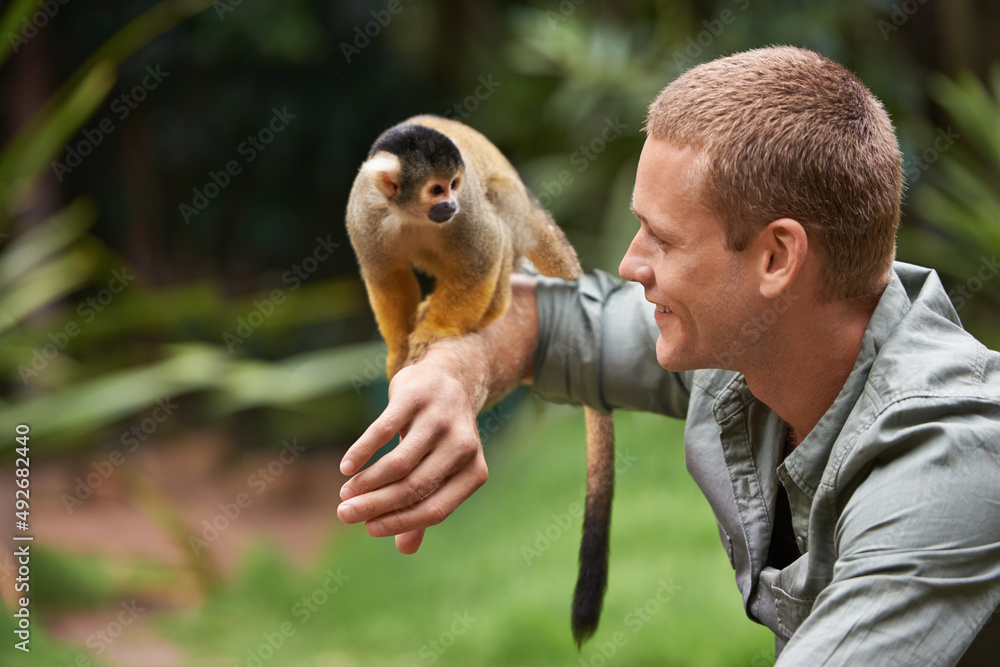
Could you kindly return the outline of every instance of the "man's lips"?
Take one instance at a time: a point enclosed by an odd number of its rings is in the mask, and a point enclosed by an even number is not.
[[[671,313],[672,311],[669,307],[656,302],[651,299],[647,296],[645,300],[654,306],[656,311],[662,313]]]
[[[654,319],[658,321],[665,320],[670,318],[674,316],[672,310],[668,307],[657,303],[653,303],[654,307]]]

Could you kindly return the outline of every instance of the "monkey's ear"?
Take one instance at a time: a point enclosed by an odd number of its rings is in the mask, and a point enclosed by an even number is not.
[[[398,157],[390,153],[380,152],[364,163],[362,170],[368,174],[376,188],[387,198],[393,198],[398,194],[400,187],[400,177],[401,165]]]

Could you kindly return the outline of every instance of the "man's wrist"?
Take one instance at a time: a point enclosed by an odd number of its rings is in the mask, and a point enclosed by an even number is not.
[[[483,409],[489,397],[491,380],[490,365],[485,342],[478,334],[475,333],[439,341],[428,349],[424,361],[434,363],[445,370],[446,374],[458,382],[476,413]]]

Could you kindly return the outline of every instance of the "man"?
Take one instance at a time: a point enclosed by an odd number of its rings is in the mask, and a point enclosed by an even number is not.
[[[524,379],[543,397],[604,407],[650,410],[686,419],[686,464],[714,509],[723,543],[733,566],[748,616],[775,631],[779,665],[996,665],[996,651],[981,658],[983,643],[996,640],[996,625],[985,626],[1000,602],[1000,358],[965,333],[934,271],[893,262],[902,186],[901,158],[892,125],[878,100],[847,70],[810,51],[783,47],[750,51],[695,67],[667,87],[651,104],[632,202],[640,228],[619,268],[625,285],[598,273],[575,282],[517,279],[512,307],[500,321],[480,333],[442,342],[391,382],[389,406],[345,456],[341,470],[350,475],[398,431],[404,436],[396,450],[345,484],[339,516],[349,522],[365,520],[372,536],[395,535],[400,552],[416,552],[425,528],[441,521],[486,480],[487,473],[473,418],[486,402]]]

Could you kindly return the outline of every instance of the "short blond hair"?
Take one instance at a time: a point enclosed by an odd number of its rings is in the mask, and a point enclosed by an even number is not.
[[[893,126],[880,101],[846,68],[812,51],[793,47],[770,47],[744,52],[696,66],[668,85],[650,106],[645,128],[648,135],[675,145],[703,150],[706,157],[697,198],[724,223],[728,249],[741,252],[748,246],[753,234],[774,219],[786,217],[799,221],[816,244],[823,262],[823,297],[857,299],[878,295],[886,284],[894,257],[902,191],[902,160]]]

